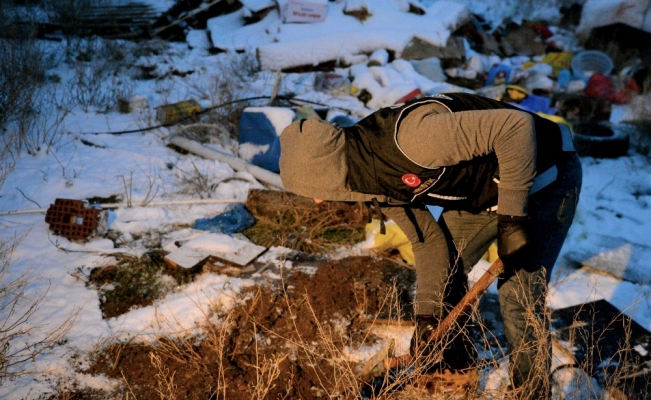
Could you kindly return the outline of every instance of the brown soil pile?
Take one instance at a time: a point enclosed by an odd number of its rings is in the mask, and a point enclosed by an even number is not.
[[[322,264],[312,276],[302,272],[287,273],[276,284],[254,287],[242,296],[247,299],[232,310],[215,316],[219,323],[204,327],[202,335],[173,342],[168,339],[160,340],[156,345],[130,344],[116,345],[98,355],[93,365],[84,373],[103,374],[128,383],[126,390],[139,399],[168,398],[201,399],[302,398],[358,398],[360,383],[355,376],[358,367],[345,360],[345,351],[374,342],[369,330],[369,318],[410,318],[411,310],[410,292],[415,279],[413,272],[388,261],[380,261],[367,257],[356,257]]]

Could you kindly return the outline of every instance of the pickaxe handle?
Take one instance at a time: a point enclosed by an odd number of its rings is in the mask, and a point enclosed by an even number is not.
[[[498,277],[504,270],[504,265],[500,259],[497,259],[466,294],[460,301],[440,323],[428,338],[428,342],[433,342],[440,341],[444,336],[452,328],[459,318],[462,315],[468,311],[488,288]],[[405,355],[398,357],[392,357],[385,361],[384,368],[387,370],[412,363],[414,358],[410,355]]]

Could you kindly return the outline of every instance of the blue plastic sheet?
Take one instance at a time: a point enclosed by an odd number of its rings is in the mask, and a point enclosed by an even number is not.
[[[550,107],[550,99],[546,98],[546,97],[530,94],[521,101],[517,103],[515,102],[507,102],[513,105],[524,110],[532,112],[540,112],[548,114],[554,114],[556,110],[552,107]]]
[[[279,138],[272,123],[263,112],[245,111],[240,118],[238,130],[238,139],[240,144],[245,143],[251,143],[257,145],[269,145],[268,151],[255,155],[250,163],[274,172],[279,172],[280,143]]]
[[[243,231],[253,225],[255,221],[254,217],[247,211],[242,203],[237,203],[232,209],[215,217],[196,220],[194,224],[194,229],[209,231],[213,233],[218,233],[231,234]]]

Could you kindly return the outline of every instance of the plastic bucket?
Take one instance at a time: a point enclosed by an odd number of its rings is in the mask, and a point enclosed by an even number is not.
[[[594,50],[587,50],[578,53],[572,58],[571,65],[573,73],[575,79],[579,79],[587,82],[590,76],[594,73],[600,73],[608,76],[612,71],[613,67],[613,61],[608,55],[600,51]]]

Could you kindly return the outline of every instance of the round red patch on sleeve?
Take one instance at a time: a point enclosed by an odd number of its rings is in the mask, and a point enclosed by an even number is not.
[[[402,182],[406,185],[410,187],[416,187],[421,184],[421,180],[415,175],[410,173],[402,176]]]

